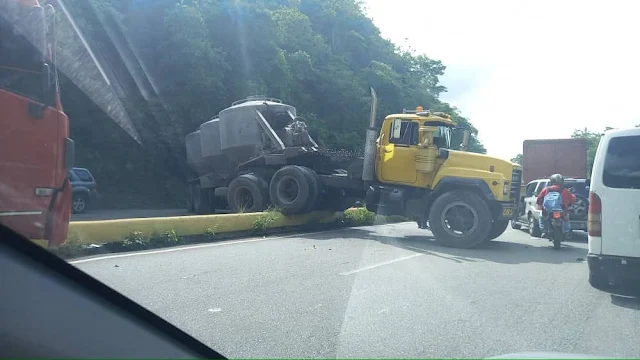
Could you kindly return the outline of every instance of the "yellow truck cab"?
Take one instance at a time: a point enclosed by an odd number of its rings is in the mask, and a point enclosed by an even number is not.
[[[466,152],[470,135],[468,130],[463,131],[461,150],[453,150],[452,138],[460,138],[459,129],[449,115],[439,112],[432,112],[418,107],[415,111],[385,116],[375,147],[375,180],[370,183],[367,191],[366,202],[368,209],[379,214],[404,216],[417,221],[420,227],[424,228],[427,222],[437,241],[447,246],[469,248],[498,237],[504,232],[515,211],[516,201],[520,192],[522,170],[518,165],[496,158],[481,154]]]

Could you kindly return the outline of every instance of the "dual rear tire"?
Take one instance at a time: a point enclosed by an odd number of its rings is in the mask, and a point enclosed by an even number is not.
[[[322,185],[316,173],[312,169],[300,166],[290,165],[282,168],[277,171],[272,178],[269,185],[269,195],[273,205],[285,214],[299,214],[311,211],[315,208],[322,190]]]
[[[236,178],[230,183],[227,193],[227,201],[230,208],[234,212],[260,212],[272,205],[285,214],[301,214],[315,209],[322,191],[322,185],[316,173],[312,169],[294,165],[288,165],[275,172],[269,183],[261,177],[253,173],[241,175]]]

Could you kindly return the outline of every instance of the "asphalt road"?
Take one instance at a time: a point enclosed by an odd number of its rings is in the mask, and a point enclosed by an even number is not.
[[[485,357],[524,351],[550,351],[628,357],[640,357],[640,303],[638,299],[613,295],[595,290],[587,283],[586,244],[584,235],[555,251],[547,240],[531,239],[527,233],[509,229],[502,237],[482,248],[470,250],[449,249],[434,244],[428,231],[419,230],[413,222],[276,238],[251,239],[81,260],[76,265],[188,332],[226,356],[271,358],[284,357]]]

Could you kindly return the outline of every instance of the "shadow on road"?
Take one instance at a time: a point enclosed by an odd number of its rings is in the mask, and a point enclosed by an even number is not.
[[[485,261],[508,264],[533,263],[548,263],[555,264],[586,261],[586,250],[570,244],[564,244],[560,250],[554,250],[548,240],[540,239],[540,247],[518,243],[495,240],[473,249],[461,249],[445,247],[435,242],[434,237],[429,235],[388,236],[378,234],[372,229],[347,229],[339,237],[344,238],[352,238],[372,240],[385,244],[428,255],[442,258],[459,263]],[[336,237],[335,233],[321,233],[301,236],[307,239],[322,240],[329,240]]]

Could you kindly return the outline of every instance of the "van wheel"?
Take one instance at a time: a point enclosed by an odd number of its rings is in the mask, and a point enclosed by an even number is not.
[[[484,241],[488,238],[492,227],[492,221],[490,209],[484,200],[478,195],[470,191],[462,190],[454,190],[441,195],[434,201],[429,214],[429,224],[432,232],[435,236],[437,242],[445,246],[459,248],[471,248],[476,246]]]
[[[276,207],[278,207],[283,214],[298,214],[304,212],[310,196],[310,185],[305,172],[298,166],[285,166],[277,171],[274,175],[269,185],[269,193],[271,200]]]
[[[79,214],[83,213],[87,210],[89,202],[89,197],[85,194],[80,193],[78,194],[74,194],[72,198],[72,212],[75,214]]]
[[[532,214],[529,214],[528,216],[529,230],[529,234],[533,237],[539,237],[543,234],[541,234],[541,230],[539,226],[539,222],[534,218]]]
[[[267,185],[264,180],[252,174],[246,174],[237,177],[229,185],[227,193],[227,201],[230,208],[233,212],[258,212],[262,211],[267,207],[268,201]]]
[[[509,220],[496,220],[494,221],[493,221],[489,235],[485,241],[488,242],[497,238],[503,234],[506,230],[506,229],[509,224]]]
[[[513,220],[510,221],[511,227],[512,229],[519,230],[521,229],[521,225],[516,222]]]

